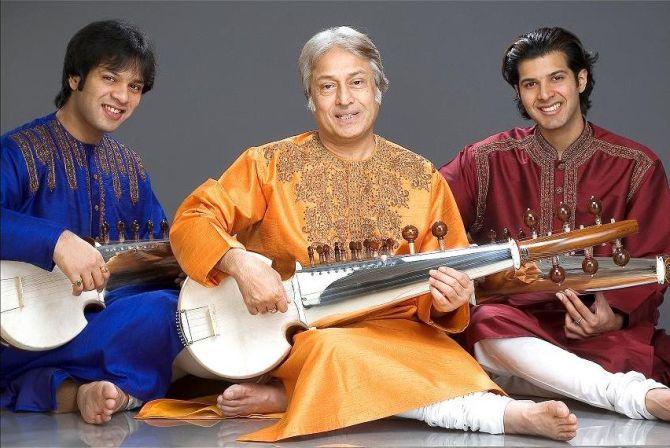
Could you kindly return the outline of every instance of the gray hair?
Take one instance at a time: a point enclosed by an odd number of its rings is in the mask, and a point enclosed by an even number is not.
[[[307,100],[307,109],[314,111],[315,107],[310,86],[313,68],[321,56],[334,47],[339,47],[369,61],[374,76],[376,89],[375,100],[381,105],[382,95],[388,90],[389,82],[384,72],[380,52],[368,36],[348,26],[341,26],[327,29],[316,34],[306,42],[301,52],[298,63],[304,94]]]

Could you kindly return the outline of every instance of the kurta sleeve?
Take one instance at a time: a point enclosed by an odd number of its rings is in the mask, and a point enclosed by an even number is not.
[[[670,210],[670,189],[666,175],[660,160],[656,160],[654,164],[645,175],[640,185],[628,203],[628,209],[625,219],[634,219],[638,221],[640,231],[635,235],[629,237],[624,240],[624,247],[628,249],[632,257],[651,257],[662,254],[670,254],[670,234],[668,230],[668,221],[667,210]],[[657,321],[658,317],[658,308],[663,300],[663,294],[668,285],[660,285],[656,284],[605,292],[605,297],[611,307],[628,316],[628,325],[633,326],[639,323]]]
[[[464,227],[460,217],[458,207],[450,189],[445,180],[437,170],[433,175],[431,189],[431,208],[427,214],[426,220],[421,227],[421,233],[417,239],[417,251],[422,252],[434,251],[439,248],[437,240],[432,234],[431,227],[434,222],[442,221],[448,225],[448,232],[445,238],[445,248],[451,248],[468,247],[468,242]],[[466,303],[457,309],[439,318],[431,318],[432,304],[432,294],[427,294],[417,298],[419,319],[430,325],[450,333],[462,332],[467,326],[469,322],[469,303]]]
[[[474,223],[476,216],[477,192],[478,194],[477,185],[476,162],[472,154],[470,147],[466,147],[451,161],[441,167],[439,171],[446,180],[452,193],[459,210],[465,228],[469,229]]]
[[[66,227],[60,224],[47,219],[30,216],[21,212],[23,206],[30,198],[30,181],[25,162],[17,145],[9,138],[3,138],[1,145],[1,165],[0,192],[2,208],[0,219],[0,258],[4,260],[12,260],[30,263],[47,270],[52,270],[54,266],[53,253],[59,237]]]
[[[214,268],[223,255],[232,247],[243,248],[245,247],[233,236],[263,219],[267,204],[263,190],[263,181],[260,177],[253,148],[243,153],[217,181],[209,179],[188,196],[177,211],[170,235],[172,249],[182,268],[190,277],[207,286],[214,286],[223,278],[223,274]]]

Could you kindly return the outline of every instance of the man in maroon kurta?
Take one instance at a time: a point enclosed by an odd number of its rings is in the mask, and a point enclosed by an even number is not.
[[[488,242],[495,231],[498,238],[508,233],[513,237],[533,232],[523,222],[524,211],[529,207],[537,216],[536,232],[560,231],[563,225],[555,213],[563,202],[570,211],[570,227],[593,224],[594,218],[587,209],[591,195],[602,200],[602,219],[637,219],[640,226],[639,234],[624,239],[624,245],[634,257],[648,257],[670,252],[667,211],[670,207],[670,191],[661,160],[648,148],[585,121],[593,85],[592,66],[597,58],[585,50],[577,37],[561,28],[543,28],[521,36],[508,49],[503,60],[503,77],[517,92],[517,103],[523,116],[536,122],[534,127],[512,129],[468,146],[440,170],[447,180],[457,201],[465,225],[474,243]],[[665,287],[651,285],[596,294],[594,304],[588,307],[570,290],[556,294],[531,294],[503,297],[496,303],[474,307],[466,343],[487,370],[510,392],[542,391],[567,396],[635,418],[670,418],[670,391],[663,384],[670,384],[670,336],[656,327]],[[608,256],[613,253],[610,245],[594,248],[595,255]]]

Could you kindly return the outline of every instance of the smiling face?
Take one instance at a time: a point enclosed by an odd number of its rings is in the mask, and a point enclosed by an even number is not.
[[[589,73],[584,69],[575,75],[569,67],[566,55],[558,50],[536,58],[524,60],[518,65],[519,81],[517,88],[521,102],[529,116],[533,119],[544,133],[574,133],[574,129],[583,127],[583,120],[581,111],[579,94],[585,90]]]
[[[359,143],[366,144],[374,141],[373,129],[379,110],[379,104],[375,98],[377,90],[373,72],[369,61],[339,47],[334,47],[322,55],[313,68],[310,86],[315,109],[314,113],[321,140],[341,147]]]
[[[126,120],[130,117],[140,102],[143,88],[142,78],[137,69],[132,68],[120,71],[113,71],[103,65],[99,65],[91,70],[88,74],[82,90],[77,90],[81,79],[75,76],[69,79],[72,94],[62,110],[68,130],[77,138],[88,143],[98,142],[104,134],[115,130]]]

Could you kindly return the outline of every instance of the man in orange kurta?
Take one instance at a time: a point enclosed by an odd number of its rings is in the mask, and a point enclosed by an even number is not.
[[[309,264],[307,248],[312,244],[357,241],[376,236],[401,241],[401,229],[410,223],[420,229],[415,244],[418,251],[436,250],[439,245],[429,230],[435,220],[448,224],[447,247],[468,245],[456,204],[445,181],[427,160],[373,133],[382,93],[387,84],[378,50],[367,36],[346,26],[317,33],[304,47],[299,63],[309,107],[314,111],[318,130],[246,150],[218,181],[209,179],[187,198],[178,211],[170,234],[174,253],[188,276],[205,285],[216,285],[226,274],[235,277],[250,314],[287,311],[287,300],[280,279],[290,277],[296,262]],[[233,386],[218,400],[224,415],[286,410],[282,419],[267,428],[241,438],[250,441],[270,441],[333,430],[394,415],[426,421],[430,425],[495,433],[508,432],[534,433],[565,440],[575,436],[576,419],[562,402],[515,402],[503,394],[478,365],[448,334],[463,331],[470,320],[467,301],[473,290],[472,281],[464,274],[444,267],[430,273],[431,293],[330,327],[326,321],[295,336],[289,357],[271,374],[283,383],[275,386],[246,384]],[[274,261],[274,269],[248,255],[247,250],[260,253]],[[402,243],[397,251],[408,253],[408,243]]]

